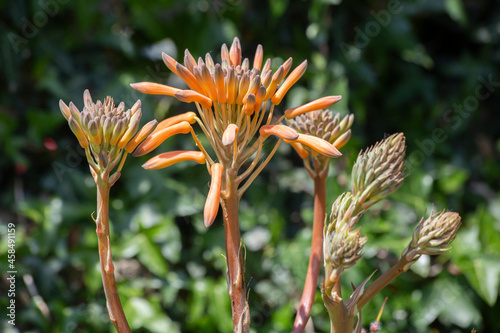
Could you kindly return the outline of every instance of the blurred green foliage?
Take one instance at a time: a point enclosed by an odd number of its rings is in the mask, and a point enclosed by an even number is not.
[[[7,222],[16,223],[16,327],[6,323],[7,279],[1,278],[0,332],[112,332],[100,278],[94,225],[89,215],[95,210],[95,189],[83,153],[58,110],[58,99],[81,106],[83,90],[89,88],[95,100],[110,95],[130,107],[139,97],[143,102],[144,123],[151,118],[161,119],[194,108],[170,98],[138,94],[128,86],[131,82],[150,81],[179,85],[160,60],[161,50],[180,60],[185,47],[196,57],[209,52],[217,59],[221,44],[239,35],[245,56],[252,58],[257,43],[263,45],[265,54],[276,64],[292,55],[295,64],[309,58],[309,70],[290,93],[281,110],[327,94],[344,95],[334,111],[355,113],[353,136],[340,159],[332,162],[327,194],[329,204],[349,186],[349,172],[358,151],[399,130],[407,135],[408,153],[407,178],[403,187],[361,220],[362,232],[369,237],[363,261],[345,274],[345,293],[350,293],[350,283],[359,284],[376,269],[376,275],[388,269],[405,246],[418,219],[433,207],[458,211],[464,223],[451,251],[439,257],[426,257],[385,289],[364,310],[365,327],[375,318],[386,295],[389,299],[381,320],[385,332],[465,332],[475,328],[482,332],[500,331],[498,298],[500,279],[500,127],[500,7],[497,1],[369,1],[315,0],[311,1],[165,0],[157,2],[76,0],[4,1],[0,1],[0,66],[2,90],[0,94],[0,204],[0,258],[3,278],[7,272]],[[208,231],[204,228],[201,215],[209,179],[205,167],[183,164],[148,173],[140,167],[146,158],[128,158],[122,178],[111,192],[112,239],[121,299],[134,332],[230,332],[232,316],[226,291],[223,231],[220,217]],[[306,269],[311,235],[312,205],[312,184],[291,148],[284,145],[244,197],[241,206],[241,226],[247,250],[247,279],[254,332],[290,332]],[[313,313],[315,331],[328,332],[329,322],[318,291]],[[158,150],[189,149],[195,146],[189,136],[179,136],[166,141]]]

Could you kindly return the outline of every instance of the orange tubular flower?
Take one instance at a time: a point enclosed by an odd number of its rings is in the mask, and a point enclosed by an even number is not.
[[[210,188],[205,205],[204,210],[204,223],[206,227],[211,226],[215,219],[217,215],[219,207],[220,195],[222,180],[223,170],[223,166],[219,163],[214,163],[211,167],[211,181]]]
[[[299,134],[295,142],[300,143],[309,147],[315,151],[327,157],[334,158],[340,157],[342,155],[337,148],[325,140],[311,135],[303,134]]]
[[[146,140],[144,140],[141,144],[136,150],[133,155],[135,157],[141,156],[150,152],[155,149],[163,142],[170,137],[177,134],[188,134],[191,130],[191,126],[187,121],[183,121],[179,123],[163,129],[157,132],[152,133]]]
[[[175,96],[175,92],[176,93],[182,90],[181,89],[175,88],[169,86],[151,82],[142,82],[138,83],[133,83],[132,82],[131,87],[136,90],[143,93],[155,95],[164,95]]]
[[[193,124],[196,122],[195,117],[196,117],[196,113],[190,111],[185,113],[167,118],[159,123],[154,132],[157,132],[166,128],[184,121],[188,122],[189,124]]]
[[[326,108],[332,105],[340,100],[342,96],[326,96],[328,97],[323,97],[316,100],[295,108],[289,109],[285,111],[285,115],[287,119],[291,119],[297,116],[305,113],[322,109]]]
[[[199,151],[172,151],[160,154],[152,158],[142,165],[143,169],[152,170],[159,169],[167,167],[182,161],[193,161],[201,164],[205,164],[205,157],[203,153]]]

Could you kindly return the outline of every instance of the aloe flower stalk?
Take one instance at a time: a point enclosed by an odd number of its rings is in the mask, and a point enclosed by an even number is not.
[[[83,97],[84,101],[84,107],[81,113],[72,102],[68,106],[61,99],[59,105],[62,113],[80,144],[85,150],[91,173],[97,186],[97,219],[93,218],[96,225],[101,272],[108,310],[110,319],[118,332],[131,332],[121,305],[114,276],[114,268],[110,242],[109,219],[109,195],[110,189],[120,177],[127,154],[133,152],[137,145],[142,141],[153,131],[157,124],[156,120],[151,121],[139,130],[139,124],[142,113],[140,107],[142,103],[138,100],[131,109],[126,110],[123,102],[116,107],[112,98],[108,96],[103,102],[99,101],[94,103],[88,90],[85,90]]]
[[[264,60],[262,46],[258,46],[252,63],[248,58],[242,59],[241,44],[236,37],[229,48],[224,44],[221,48],[221,63],[216,63],[208,52],[204,58],[195,59],[187,49],[182,64],[163,52],[162,57],[167,67],[187,84],[188,89],[182,89],[151,82],[132,83],[131,87],[142,93],[172,96],[183,102],[194,104],[198,113],[187,122],[192,125],[196,122],[206,137],[214,156],[202,144],[191,127],[189,130],[197,146],[204,155],[207,166],[212,179],[204,213],[205,225],[210,227],[217,212],[216,205],[221,204],[223,210],[227,267],[228,293],[231,299],[234,332],[248,332],[250,319],[245,287],[244,268],[238,217],[239,199],[275,153],[282,141],[305,145],[318,153],[337,158],[341,155],[337,148],[328,141],[297,133],[297,131],[280,123],[286,118],[290,119],[300,114],[327,107],[339,100],[340,96],[331,96],[317,100],[297,111],[298,108],[286,110],[284,115],[278,119],[275,112],[276,106],[280,104],[288,91],[303,75],[307,67],[307,60],[292,70],[292,58],[287,59],[275,72],[271,68],[271,59]],[[187,124],[182,128],[167,130],[181,121],[164,120],[169,123],[152,135],[151,144],[146,143],[136,151],[136,155],[146,154],[156,148],[157,144],[174,134],[187,132]],[[269,154],[264,157],[263,144],[272,135],[278,138]],[[214,168],[217,163],[221,165]]]
[[[289,117],[296,116],[288,121],[290,127],[295,129],[302,137],[292,142],[292,146],[303,160],[305,168],[314,182],[314,207],[313,230],[310,256],[306,278],[292,333],[298,333],[303,332],[309,319],[317,286],[322,257],[323,245],[323,235],[326,200],[326,180],[328,175],[330,156],[318,153],[318,149],[313,149],[307,144],[307,140],[324,140],[339,150],[347,143],[351,135],[351,127],[354,119],[354,115],[347,115],[341,119],[339,114],[334,115],[330,110],[309,111],[322,107],[327,103],[340,101],[340,96],[323,97],[299,107],[287,110],[285,114]]]

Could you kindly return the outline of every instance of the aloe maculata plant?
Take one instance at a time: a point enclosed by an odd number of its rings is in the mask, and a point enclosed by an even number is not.
[[[211,180],[204,210],[204,223],[207,228],[215,221],[220,205],[222,205],[226,252],[228,291],[231,302],[234,332],[249,332],[250,318],[245,281],[245,265],[240,234],[238,214],[240,198],[276,152],[282,142],[290,143],[304,161],[304,166],[315,184],[313,233],[310,259],[305,284],[292,332],[303,332],[308,320],[317,287],[322,258],[324,262],[325,276],[322,286],[323,299],[331,319],[332,332],[361,332],[361,309],[369,300],[399,274],[405,271],[423,254],[435,254],[445,251],[455,235],[460,222],[459,214],[442,211],[420,222],[409,245],[403,252],[399,262],[367,287],[368,278],[356,288],[350,298],[343,300],[340,287],[342,272],[355,265],[362,255],[362,249],[367,240],[355,226],[364,212],[371,206],[393,192],[400,186],[403,176],[405,143],[403,134],[392,135],[358,156],[352,175],[352,192],[343,193],[333,205],[329,223],[325,227],[326,185],[330,159],[342,156],[338,150],[349,141],[354,118],[351,114],[342,118],[325,109],[339,101],[341,96],[326,96],[298,107],[287,109],[281,117],[276,115],[276,106],[280,104],[288,91],[306,71],[307,61],[303,62],[292,71],[292,58],[287,59],[275,72],[271,68],[271,60],[263,61],[263,48],[258,46],[252,64],[248,58],[242,59],[240,42],[236,37],[229,49],[224,43],[221,49],[221,61],[217,64],[208,53],[197,60],[186,49],[182,65],[167,54],[162,54],[166,66],[186,83],[189,89],[181,89],[151,82],[132,83],[131,87],[143,93],[172,96],[183,102],[194,103],[197,112],[189,112],[168,118],[158,123],[154,119],[139,130],[139,122],[141,117],[140,100],[127,112],[123,103],[115,106],[112,97],[94,104],[87,90],[84,94],[84,109],[80,112],[73,103],[68,106],[61,100],[60,108],[70,127],[85,150],[92,175],[97,185],[97,206],[96,231],[98,239],[102,278],[110,317],[118,332],[130,332],[119,298],[114,277],[109,228],[109,190],[118,179],[128,153],[139,156],[149,153],[174,134],[190,134],[199,150],[166,152],[151,158],[142,166],[148,170],[160,169],[182,161],[192,161],[206,165]],[[198,123],[209,144],[209,149],[203,146],[192,126]],[[276,136],[272,150],[266,156],[262,146],[271,135]],[[289,126],[281,124],[286,118]]]

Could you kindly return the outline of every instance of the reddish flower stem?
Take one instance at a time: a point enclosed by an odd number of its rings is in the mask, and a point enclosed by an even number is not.
[[[249,328],[250,318],[248,304],[246,299],[245,276],[244,261],[242,256],[238,214],[239,210],[239,200],[236,181],[234,181],[236,173],[233,169],[229,169],[226,174],[225,191],[223,190],[222,203],[225,238],[227,268],[228,292],[231,301],[233,324],[233,332],[249,333]]]
[[[322,260],[323,242],[323,237],[325,214],[326,188],[326,184],[327,172],[318,173],[314,178],[314,209],[313,228],[311,250],[307,273],[304,287],[298,311],[295,320],[292,333],[299,333],[303,332],[309,318],[317,287],[317,283]]]
[[[131,332],[124,313],[118,293],[114,273],[114,264],[113,266],[110,244],[109,221],[109,198],[110,186],[108,182],[101,179],[97,180],[97,203],[98,215],[96,223],[96,232],[98,239],[98,247],[103,285],[107,301],[108,313],[111,320],[118,333],[129,333]]]

